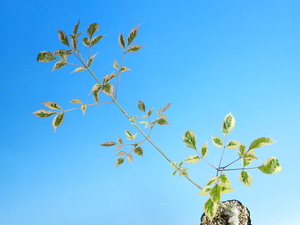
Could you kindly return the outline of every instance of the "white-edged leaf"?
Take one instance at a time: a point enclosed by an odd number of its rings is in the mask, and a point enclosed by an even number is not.
[[[218,204],[214,202],[209,198],[204,204],[204,209],[203,209],[206,216],[211,220],[215,217],[217,210],[218,206],[219,206]]]
[[[186,145],[188,147],[192,149],[196,150],[196,136],[194,132],[190,130],[187,130],[183,136],[182,135],[183,141]]]
[[[127,49],[126,53],[127,52],[133,53],[138,51],[145,46],[136,45],[132,45]]]
[[[212,143],[217,147],[223,147],[223,142],[221,138],[216,136],[211,135],[212,139]]]
[[[222,126],[222,133],[227,136],[229,133],[234,127],[236,122],[235,119],[231,113],[230,113],[226,115],[223,121]]]
[[[120,152],[116,154],[116,156],[120,156],[128,154],[124,151],[120,151]]]
[[[105,35],[100,35],[98,36],[97,36],[91,40],[91,46],[92,46],[98,43]]]
[[[130,32],[128,36],[127,41],[128,45],[130,45],[133,41],[137,35],[138,33],[138,29],[139,25],[135,27],[130,31]]]
[[[66,45],[69,46],[68,39],[68,38],[64,31],[58,30],[58,37],[61,42]]]
[[[117,69],[118,71],[119,69],[119,65],[116,60],[116,58],[113,63],[113,68]]]
[[[127,153],[127,158],[130,163],[134,162],[133,161],[133,159],[132,155],[128,154]]]
[[[204,186],[201,190],[199,194],[200,195],[206,195],[210,194],[210,192],[212,189],[212,187],[208,186]]]
[[[264,164],[258,167],[258,169],[262,172],[266,174],[274,174],[280,172],[282,168],[281,167],[279,161],[275,157],[271,157],[267,159]]]
[[[167,104],[163,107],[162,112],[166,111],[171,105],[173,103],[169,103]]]
[[[110,74],[109,74],[103,77],[103,78],[102,82],[105,83],[109,82],[111,80],[118,75],[120,74],[118,73],[112,73]]]
[[[33,113],[32,114],[40,118],[46,118],[51,116],[57,113],[58,112],[55,112],[47,110],[42,109],[40,110],[39,110]]]
[[[54,129],[55,132],[58,126],[59,127],[62,123],[64,119],[64,113],[62,113],[57,115],[53,118],[52,123],[52,125]]]
[[[214,176],[210,178],[206,185],[207,186],[209,186],[217,182],[219,178],[216,176]]]
[[[234,191],[234,190],[230,185],[222,183],[223,184],[218,185],[220,186],[220,193],[223,194],[228,193],[232,191]]]
[[[117,143],[110,141],[108,141],[102,144],[100,144],[101,146],[106,147],[110,147],[116,145]]]
[[[86,68],[81,66],[79,67],[78,67],[74,70],[71,72],[71,74],[77,72],[81,72],[86,70]]]
[[[119,33],[118,42],[120,46],[124,51],[125,48],[125,44],[124,37],[121,33],[120,35]]]
[[[106,84],[102,86],[102,90],[106,95],[113,96],[114,92],[114,89],[112,84],[106,83],[108,84]]]
[[[85,46],[90,47],[91,45],[91,40],[88,38],[86,37],[82,39],[82,42]]]
[[[87,106],[86,104],[82,104],[80,108],[81,108],[83,115],[84,116],[86,112]]]
[[[220,177],[220,182],[226,185],[231,185],[229,180],[226,174],[222,174]]]
[[[51,72],[55,70],[59,69],[63,67],[68,63],[64,61],[59,61],[55,63]]]
[[[52,101],[47,101],[49,102],[43,102],[41,103],[50,109],[55,110],[62,110],[62,108],[56,103]]]
[[[199,162],[201,158],[197,155],[192,155],[188,157],[184,160],[184,162],[191,163],[195,163]]]
[[[115,163],[115,164],[117,167],[123,164],[125,160],[123,159],[125,158],[118,158]]]
[[[95,58],[98,53],[95,54],[88,59],[87,65],[90,66],[93,62]]]
[[[43,51],[39,53],[37,57],[37,61],[39,62],[43,62],[46,63],[57,59],[55,57],[51,52],[45,51]]]
[[[123,66],[122,66],[120,70],[120,72],[123,72],[130,71],[132,70],[127,67]]]
[[[251,175],[247,172],[245,171],[241,171],[239,175],[239,180],[246,186],[250,187],[252,183],[252,179]]]
[[[92,37],[94,33],[98,30],[100,25],[96,23],[92,23],[94,24],[91,24],[88,26],[87,33],[90,38]]]
[[[208,151],[208,142],[207,142],[200,147],[200,152],[203,158],[204,157],[207,155]]]
[[[141,147],[138,147],[134,148],[134,153],[140,156],[143,156],[144,152],[142,148]]]
[[[265,145],[269,145],[275,142],[277,141],[275,141],[270,138],[264,137],[259,138],[255,139],[251,144],[250,143],[249,150],[252,149],[258,148]]]
[[[239,147],[241,144],[240,142],[233,140],[231,141],[229,141],[226,147],[226,148],[230,149],[234,149]]]

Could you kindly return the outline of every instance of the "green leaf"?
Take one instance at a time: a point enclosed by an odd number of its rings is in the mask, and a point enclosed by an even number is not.
[[[111,96],[113,96],[114,92],[113,85],[109,84],[106,84],[102,86],[102,89],[105,94]]]
[[[110,147],[116,145],[117,143],[110,141],[108,141],[102,144],[100,144],[101,146],[106,147]]]
[[[134,153],[140,156],[143,156],[143,152],[144,153],[142,148],[140,147],[136,147],[138,148],[134,148]]]
[[[91,40],[91,46],[93,46],[99,42],[105,35],[100,35],[98,36],[97,36]]]
[[[137,26],[131,30],[129,34],[127,39],[128,45],[130,45],[137,35],[138,33],[138,29],[139,25]]]
[[[39,53],[37,57],[37,61],[39,62],[43,62],[46,63],[57,59],[55,57],[51,52],[45,51],[43,51]]]
[[[149,109],[151,110],[148,110],[147,115],[149,117],[152,115],[153,111],[153,109]]]
[[[87,31],[88,36],[91,38],[93,35],[98,29],[100,25],[96,23],[92,23],[94,24],[89,25]]]
[[[258,169],[262,172],[266,174],[274,174],[280,172],[282,168],[281,167],[279,161],[275,157],[271,157],[267,160],[266,160],[264,164],[258,167]]]
[[[187,130],[183,136],[183,141],[189,149],[190,148],[196,150],[196,136],[194,132],[190,130]]]
[[[220,177],[220,182],[226,185],[231,185],[229,180],[226,174],[222,174]]]
[[[171,105],[173,103],[169,103],[167,104],[163,107],[162,112],[166,111]]]
[[[168,125],[169,124],[167,120],[166,121],[167,116],[165,115],[160,115],[156,120],[156,122],[160,125]]]
[[[207,155],[208,151],[208,142],[207,142],[201,146],[200,150],[202,157],[205,157]]]
[[[58,30],[58,39],[64,44],[68,46],[69,46],[68,38],[64,31]]]
[[[217,210],[219,205],[218,204],[214,202],[209,198],[204,204],[204,212],[207,217],[211,220],[215,217]]]
[[[88,38],[86,37],[82,39],[82,42],[85,46],[90,47],[91,45],[91,40]]]
[[[231,113],[227,114],[229,115],[226,115],[223,121],[222,128],[222,133],[226,136],[228,135],[231,130],[232,132],[232,130],[234,127],[236,122],[235,119]]]
[[[226,148],[230,149],[234,149],[239,147],[241,144],[240,142],[233,140],[231,141],[229,141],[226,147]]]
[[[260,137],[262,138],[259,138],[253,141],[250,145],[249,150],[252,149],[258,148],[265,145],[269,145],[275,142],[277,141],[275,141],[270,138],[264,137]]]
[[[78,30],[80,23],[80,19],[77,24],[74,26],[73,31],[73,35],[77,35]]]
[[[252,179],[251,175],[247,172],[245,171],[241,171],[239,175],[239,180],[246,186],[250,187],[252,183]]]
[[[188,157],[183,161],[186,162],[191,163],[195,163],[199,162],[201,158],[197,155],[192,155]]]
[[[63,113],[56,115],[52,121],[52,125],[54,129],[55,132],[58,126],[59,127],[62,123],[64,119],[64,113]]]
[[[129,53],[129,52],[132,53],[139,51],[140,49],[144,47],[145,46],[135,45],[131,45],[127,50],[126,52]]]
[[[47,101],[49,102],[43,102],[41,103],[50,109],[55,110],[62,110],[62,108],[56,103],[52,101]]]
[[[212,189],[212,187],[208,186],[206,186],[202,188],[199,194],[200,195],[206,195],[210,194],[210,193]]]
[[[138,109],[142,111],[143,112],[145,112],[146,108],[146,107],[144,103],[145,102],[143,102],[139,100],[138,101]]]
[[[90,66],[94,60],[96,56],[98,53],[95,54],[88,59],[87,65]]]
[[[71,72],[71,74],[77,72],[81,72],[86,70],[86,68],[81,66],[79,67],[78,67],[74,70]]]
[[[78,104],[83,104],[81,100],[79,99],[73,99],[69,102],[73,103]]]
[[[109,82],[111,80],[118,75],[120,74],[118,73],[111,73],[111,74],[104,76],[102,82],[105,83]]]
[[[116,60],[114,60],[113,64],[113,68],[115,68],[115,69],[119,70],[119,66]]]
[[[86,104],[82,104],[80,108],[81,108],[83,115],[85,115],[87,107],[87,105]]]
[[[124,38],[122,34],[119,34],[119,35],[118,41],[120,46],[124,51],[125,47],[125,43]]]
[[[51,116],[57,113],[58,112],[55,112],[47,110],[42,109],[40,110],[39,110],[33,113],[32,114],[40,118],[46,118]]]
[[[59,61],[55,63],[53,67],[52,71],[59,69],[63,67],[68,63],[64,61]]]
[[[216,176],[212,176],[214,177],[211,177],[206,185],[207,186],[209,186],[217,182],[219,178]]]
[[[221,138],[216,136],[211,135],[212,139],[212,143],[217,147],[223,147],[223,143]]]
[[[220,185],[216,184],[212,189],[210,193],[210,194],[212,201],[217,202],[215,203],[220,203],[221,197],[221,189]]]
[[[118,158],[115,163],[115,164],[117,167],[123,164],[124,162],[124,158]]]

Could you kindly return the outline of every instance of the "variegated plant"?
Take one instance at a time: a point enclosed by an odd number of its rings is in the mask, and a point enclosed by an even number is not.
[[[247,171],[251,169],[257,169],[266,174],[273,174],[279,172],[281,169],[279,162],[275,157],[271,157],[263,164],[257,167],[248,167],[252,162],[257,159],[254,149],[258,148],[264,145],[270,145],[275,141],[264,136],[253,141],[248,148],[243,144],[235,140],[225,141],[228,135],[235,125],[235,119],[231,113],[225,116],[221,129],[225,137],[224,140],[220,137],[216,136],[211,136],[213,145],[223,149],[221,157],[218,166],[214,166],[209,162],[205,158],[208,152],[208,142],[204,143],[201,147],[197,147],[196,135],[193,131],[189,130],[184,133],[183,137],[183,141],[187,147],[195,151],[195,154],[189,156],[179,163],[172,161],[155,143],[151,138],[151,134],[155,125],[168,125],[167,117],[164,112],[170,107],[171,103],[167,104],[155,113],[153,109],[147,110],[145,103],[139,100],[137,106],[144,114],[139,120],[137,116],[130,116],[117,100],[117,95],[120,78],[120,74],[131,70],[124,66],[124,62],[126,54],[139,51],[143,46],[132,44],[138,33],[139,26],[132,29],[126,39],[119,33],[118,41],[120,46],[123,51],[123,54],[120,65],[115,59],[111,65],[116,71],[103,77],[101,81],[92,71],[91,66],[95,59],[97,53],[92,55],[92,47],[98,43],[105,35],[99,35],[94,37],[95,32],[99,30],[99,24],[95,23],[88,26],[87,31],[87,37],[82,38],[82,44],[88,48],[88,56],[85,61],[79,49],[78,37],[83,33],[78,33],[80,21],[74,26],[73,32],[69,37],[61,30],[58,31],[58,38],[69,49],[60,49],[53,52],[43,51],[38,54],[37,61],[46,63],[51,61],[55,61],[52,71],[59,69],[69,64],[77,67],[71,73],[87,71],[97,82],[92,88],[90,92],[93,95],[94,103],[86,104],[79,99],[72,99],[70,102],[79,106],[65,110],[55,102],[50,101],[41,103],[49,109],[42,109],[32,113],[39,118],[46,118],[55,115],[52,121],[52,125],[55,131],[63,122],[66,112],[76,109],[80,109],[84,115],[88,107],[95,105],[112,103],[116,105],[120,111],[138,131],[143,137],[138,140],[137,135],[128,130],[125,131],[125,137],[130,143],[125,143],[121,137],[117,136],[117,142],[111,141],[106,142],[100,145],[106,147],[116,146],[117,157],[115,164],[119,166],[127,160],[132,164],[134,155],[143,156],[144,152],[142,146],[143,142],[148,142],[170,163],[174,170],[173,175],[177,174],[186,178],[200,190],[200,195],[210,195],[204,206],[204,210],[207,216],[212,219],[215,216],[217,209],[221,204],[222,194],[230,192],[234,190],[225,172],[233,170],[240,170],[239,179],[244,185],[249,186],[252,184],[252,177]],[[199,185],[189,177],[188,168],[182,166],[186,163],[197,163],[202,160],[217,171],[203,187]],[[230,163],[226,165],[222,165],[224,153],[226,149],[237,149],[237,157]],[[241,161],[242,168],[230,168],[236,161]],[[107,101],[100,101],[100,93],[102,92],[106,95]],[[68,61],[71,55],[80,63],[72,63]]]

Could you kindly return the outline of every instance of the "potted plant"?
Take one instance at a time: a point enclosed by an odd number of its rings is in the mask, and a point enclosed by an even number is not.
[[[104,147],[116,147],[117,157],[115,163],[117,167],[121,165],[127,160],[132,163],[134,155],[143,156],[144,152],[143,147],[143,143],[148,142],[168,161],[173,169],[173,176],[178,175],[185,178],[199,189],[199,195],[207,195],[207,199],[203,206],[204,212],[201,218],[201,225],[209,225],[207,224],[220,225],[226,224],[235,225],[247,225],[251,224],[250,211],[237,200],[231,200],[222,202],[222,195],[230,192],[234,190],[226,174],[230,171],[239,171],[239,179],[244,185],[249,186],[252,184],[252,177],[248,171],[252,169],[257,169],[266,174],[273,174],[279,172],[281,169],[279,162],[275,157],[268,158],[262,165],[254,167],[248,167],[254,160],[258,159],[255,153],[255,149],[276,142],[270,138],[262,137],[255,139],[247,148],[243,143],[236,140],[227,140],[229,134],[234,128],[236,122],[234,116],[230,113],[225,116],[221,126],[223,137],[211,135],[211,141],[214,147],[221,148],[222,151],[218,165],[214,165],[206,159],[209,147],[208,142],[198,145],[196,135],[193,131],[188,130],[183,134],[182,139],[184,144],[194,152],[180,162],[172,161],[155,143],[151,136],[154,127],[168,125],[168,118],[165,113],[171,105],[171,102],[154,112],[154,109],[147,109],[146,104],[142,101],[138,100],[137,107],[143,114],[141,117],[129,115],[117,99],[118,89],[121,74],[130,70],[128,67],[124,66],[125,58],[128,53],[135,53],[144,47],[133,43],[137,35],[139,26],[132,29],[126,38],[121,34],[119,34],[118,41],[120,46],[123,51],[123,56],[119,64],[115,59],[112,65],[116,71],[99,79],[91,68],[97,54],[91,55],[92,47],[96,45],[105,35],[93,36],[99,28],[99,24],[95,23],[88,26],[87,31],[87,37],[82,38],[82,44],[88,48],[88,56],[85,61],[79,49],[79,36],[83,33],[78,33],[80,21],[74,26],[72,34],[68,37],[64,31],[58,30],[58,38],[68,49],[60,49],[53,52],[43,51],[38,54],[37,61],[45,63],[55,61],[53,70],[59,69],[69,64],[77,67],[71,73],[87,72],[95,79],[96,83],[92,88],[90,92],[94,99],[94,103],[89,104],[85,104],[79,99],[72,99],[70,102],[78,106],[70,109],[64,110],[58,103],[50,101],[42,103],[49,109],[41,109],[33,113],[36,117],[43,118],[53,116],[52,125],[55,131],[62,124],[67,112],[72,110],[79,109],[85,114],[87,108],[93,105],[106,104],[111,103],[116,105],[120,111],[135,128],[141,134],[142,138],[138,140],[137,135],[128,130],[125,131],[125,138],[117,137],[115,141],[106,141],[100,145]],[[198,163],[202,161],[215,170],[210,179],[203,185],[197,184],[189,175],[186,165]],[[237,155],[230,163],[224,164],[223,159],[226,150],[236,151]],[[101,92],[108,96],[109,101],[103,102],[99,102],[99,95]],[[78,63],[69,62],[69,56],[74,56]],[[233,167],[237,162],[241,162],[241,166]],[[130,146],[129,151],[125,150],[124,146]]]

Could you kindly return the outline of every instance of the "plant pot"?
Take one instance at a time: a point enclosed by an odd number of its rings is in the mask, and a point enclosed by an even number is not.
[[[251,225],[250,212],[247,207],[243,206],[241,202],[237,200],[229,200],[227,201],[222,202],[223,206],[219,206],[216,215],[212,220],[212,221],[203,213],[201,217],[200,225]]]

